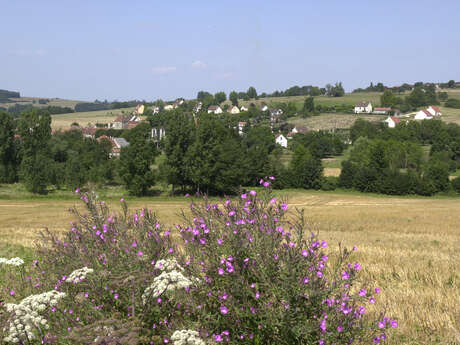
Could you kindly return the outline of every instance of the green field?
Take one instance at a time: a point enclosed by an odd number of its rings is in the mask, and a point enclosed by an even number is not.
[[[353,105],[359,102],[364,101],[370,101],[373,105],[380,104],[380,95],[383,93],[373,92],[367,92],[363,93],[348,93],[341,97],[315,96],[315,105],[324,105],[329,106],[346,104]],[[247,106],[252,103],[253,103],[259,106],[263,103],[270,105],[271,104],[293,102],[295,102],[299,110],[303,106],[304,101],[307,96],[293,96],[289,97],[272,97],[262,98],[255,100],[243,101],[245,100],[239,100],[239,105],[243,105]]]
[[[56,98],[50,98],[28,97],[22,97],[20,98],[10,98],[11,103],[0,103],[0,107],[4,107],[7,108],[16,104],[25,105],[31,105],[35,107],[43,107],[52,106],[69,107],[74,109],[76,104],[84,102],[76,100],[71,100]],[[39,104],[39,99],[45,99],[49,101],[47,104]],[[35,103],[32,102],[35,101]]]

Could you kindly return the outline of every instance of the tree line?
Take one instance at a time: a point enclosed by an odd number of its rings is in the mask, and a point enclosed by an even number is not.
[[[439,120],[412,121],[398,124],[396,128],[388,128],[382,124],[374,124],[359,118],[350,130],[350,137],[354,144],[349,158],[342,163],[342,169],[338,183],[339,187],[356,189],[360,191],[400,195],[409,194],[432,195],[438,192],[448,191],[451,186],[458,191],[458,178],[451,184],[449,180],[449,174],[460,168],[460,126],[453,124],[447,124]],[[425,153],[423,147],[430,147],[429,153]]]

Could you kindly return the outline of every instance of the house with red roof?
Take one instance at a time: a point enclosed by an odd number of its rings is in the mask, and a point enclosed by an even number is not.
[[[389,128],[395,128],[398,123],[400,123],[400,119],[397,119],[399,118],[393,116],[389,116],[384,122],[386,122]]]
[[[433,117],[433,116],[428,110],[424,109],[419,111],[418,111],[414,117],[414,120],[419,120],[432,119]]]
[[[432,113],[432,116],[441,116],[442,114],[439,107],[435,106],[429,106],[427,109],[428,113],[429,111],[431,115]]]

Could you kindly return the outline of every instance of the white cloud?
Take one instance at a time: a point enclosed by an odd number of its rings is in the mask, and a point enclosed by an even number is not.
[[[202,69],[207,67],[207,63],[206,65],[204,62],[197,60],[192,63],[192,67],[198,69]]]
[[[177,71],[177,69],[176,67],[168,66],[162,66],[160,67],[156,67],[152,68],[152,72],[155,74],[163,74],[172,73]]]

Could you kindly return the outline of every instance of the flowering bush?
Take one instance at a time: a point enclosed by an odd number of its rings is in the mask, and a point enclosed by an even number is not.
[[[332,263],[327,252],[328,242],[318,240],[315,234],[306,232],[306,225],[301,211],[296,217],[287,217],[288,205],[283,201],[272,197],[270,191],[271,180],[260,180],[267,190],[259,194],[255,191],[244,193],[235,201],[227,200],[221,204],[206,202],[191,205],[192,217],[186,217],[186,224],[179,229],[184,245],[180,262],[185,268],[186,275],[204,280],[203,284],[190,289],[190,308],[200,333],[211,337],[212,341],[233,344],[345,344],[367,341],[373,337],[376,343],[386,339],[385,328],[391,327],[390,320],[383,317],[378,324],[365,317],[367,306],[375,302],[370,289],[357,286],[357,276],[361,267],[359,263],[347,264],[352,251],[342,250]]]
[[[79,193],[87,208],[87,214],[72,210],[78,221],[71,223],[70,231],[61,238],[45,232],[37,249],[38,257],[28,275],[21,274],[21,289],[12,290],[5,305],[0,307],[0,335],[5,343],[34,344],[147,344],[201,345],[223,342],[230,344],[346,344],[373,341],[377,343],[386,339],[387,329],[397,326],[397,322],[381,315],[374,321],[365,312],[376,301],[369,286],[358,286],[359,263],[348,263],[352,252],[345,249],[335,256],[329,255],[327,242],[319,240],[314,233],[307,233],[303,213],[288,217],[288,203],[272,197],[270,191],[271,179],[260,180],[265,189],[261,192],[251,191],[242,194],[235,200],[225,200],[220,203],[212,203],[206,200],[191,203],[191,216],[184,216],[184,224],[176,226],[173,240],[170,231],[161,226],[152,211],[144,209],[130,214],[123,199],[121,214],[114,214],[92,193]],[[18,259],[3,259],[11,266],[22,262]]]
[[[163,258],[172,257],[176,251],[176,246],[172,243],[169,232],[160,225],[152,211],[144,209],[129,215],[126,203],[122,200],[122,213],[117,215],[110,212],[104,202],[99,202],[94,193],[79,193],[88,210],[84,215],[75,209],[71,210],[78,221],[71,223],[70,230],[62,238],[48,232],[43,236],[36,251],[40,259],[35,261],[30,276],[24,277],[21,287],[9,300],[19,300],[20,296],[33,295],[26,298],[13,309],[13,304],[6,304],[6,313],[0,316],[3,321],[3,341],[10,342],[32,343],[37,338],[38,343],[111,344],[136,344],[162,341],[171,334],[171,327],[182,327],[182,317],[173,317],[182,311],[179,304],[167,297],[163,290],[158,294],[149,294],[150,288],[164,289],[157,281],[167,284],[165,290],[173,290],[169,282],[163,282],[164,269],[160,267]],[[36,303],[31,306],[28,299],[43,295],[42,290],[60,296],[60,303]],[[32,312],[38,311],[33,305],[40,309],[39,319],[21,320],[24,302]],[[179,290],[185,286],[182,281],[177,281]],[[17,325],[18,330],[11,328],[11,324]],[[26,329],[27,333],[20,333],[19,329]],[[178,296],[182,291],[174,291]]]

